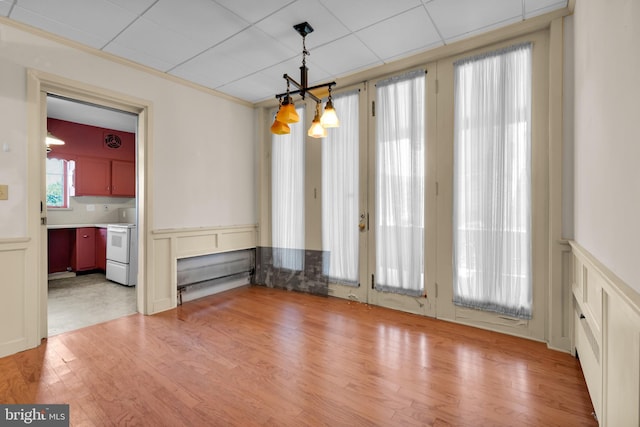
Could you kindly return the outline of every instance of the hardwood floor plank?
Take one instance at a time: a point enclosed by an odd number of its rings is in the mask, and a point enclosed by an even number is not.
[[[49,338],[41,347],[0,359],[0,401],[4,403],[69,403],[72,426],[143,425],[166,426],[269,426],[404,425],[425,426],[597,426],[591,415],[593,410],[578,362],[569,355],[547,349],[542,343],[350,301],[259,287],[245,287],[186,303],[175,309],[152,316],[133,315]]]

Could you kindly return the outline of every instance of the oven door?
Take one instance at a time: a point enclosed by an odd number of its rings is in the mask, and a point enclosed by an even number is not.
[[[122,263],[129,263],[129,255],[130,247],[129,243],[130,237],[130,230],[127,226],[108,225],[107,230],[107,248],[106,259]]]

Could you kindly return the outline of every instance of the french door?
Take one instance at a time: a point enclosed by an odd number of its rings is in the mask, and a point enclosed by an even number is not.
[[[372,109],[369,123],[368,204],[369,220],[368,275],[368,298],[370,303],[419,314],[433,316],[436,308],[435,281],[435,200],[434,135],[429,133],[434,103],[435,73],[428,67],[372,82],[369,92]]]
[[[540,33],[441,60],[424,68],[366,83],[359,93],[359,160],[353,167],[358,169],[358,209],[348,220],[353,228],[358,230],[358,281],[350,283],[330,279],[330,291],[332,295],[418,314],[440,318],[544,340],[548,232],[547,217],[548,191],[544,180],[548,170],[546,140],[548,87],[546,34]],[[530,224],[527,229],[531,250],[526,259],[522,256],[521,263],[530,262],[526,280],[530,280],[531,310],[528,318],[496,312],[480,307],[472,308],[454,302],[454,279],[455,259],[461,265],[468,259],[455,258],[454,243],[456,235],[454,216],[455,186],[454,147],[454,62],[463,58],[508,48],[519,43],[532,44],[531,100],[530,155],[524,162],[531,164],[528,188],[530,204],[523,216],[530,215]],[[482,265],[467,269],[471,275],[491,267],[491,258],[483,254]],[[458,163],[458,172],[468,177],[475,172],[474,160],[461,171],[462,162]],[[508,257],[521,259],[519,253],[512,246],[502,250]],[[514,236],[522,230],[509,224],[502,229]],[[469,253],[473,252],[467,235],[467,241],[457,244]],[[522,189],[518,187],[509,194],[520,198]],[[498,273],[519,279],[519,273]],[[484,232],[494,238],[492,228]]]
[[[356,215],[345,216],[342,221],[350,224],[342,233],[351,233],[351,227],[357,230],[358,241],[357,252],[357,281],[330,275],[330,291],[332,295],[420,314],[433,316],[435,312],[435,164],[434,135],[429,135],[427,129],[436,129],[430,125],[429,113],[435,105],[435,96],[427,97],[428,90],[434,94],[434,78],[423,68],[399,77],[370,82],[358,91],[358,158],[350,167],[357,169],[358,206]],[[349,173],[325,169],[324,164],[330,162],[343,163],[345,155],[325,156],[323,151],[323,219],[337,212],[331,198],[353,185]],[[393,120],[393,128],[379,125],[378,119],[380,115]],[[330,228],[323,220],[323,248],[333,253],[324,241],[327,234],[331,233]],[[334,141],[329,137],[323,150],[330,150]],[[331,188],[330,182],[338,182],[341,188]],[[343,119],[341,126],[349,126]],[[340,141],[341,147],[348,142]]]

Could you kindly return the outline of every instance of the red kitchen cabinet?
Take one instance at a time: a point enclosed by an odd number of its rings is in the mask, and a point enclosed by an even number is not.
[[[108,159],[99,158],[79,157],[76,162],[76,176],[75,178],[76,196],[111,196],[111,161]]]
[[[102,196],[135,197],[136,179],[135,162],[124,161],[101,158],[79,157],[76,161],[76,175],[75,179],[77,196]]]
[[[74,231],[76,230],[63,228],[64,229],[52,229],[48,230],[48,273],[66,272],[68,268],[70,268],[72,263],[71,261],[72,245],[74,241],[73,236]]]
[[[83,228],[77,228],[75,235],[75,243],[73,251],[73,270],[78,271],[90,270],[96,268],[96,246],[95,227],[85,227]]]
[[[135,162],[112,160],[111,165],[111,194],[114,196],[120,196],[135,197],[136,191],[136,179]]]
[[[96,268],[106,271],[106,256],[107,234],[107,228],[96,228],[95,232],[96,242],[95,252],[96,264]]]

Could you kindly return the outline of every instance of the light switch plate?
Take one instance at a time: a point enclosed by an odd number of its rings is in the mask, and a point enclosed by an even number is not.
[[[0,185],[0,200],[8,200],[8,185]]]

